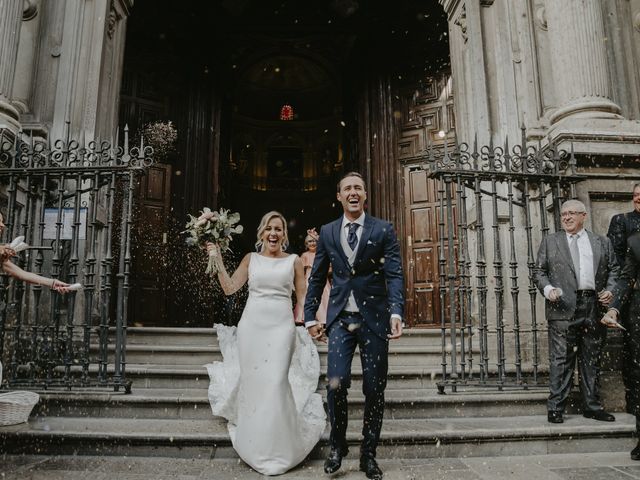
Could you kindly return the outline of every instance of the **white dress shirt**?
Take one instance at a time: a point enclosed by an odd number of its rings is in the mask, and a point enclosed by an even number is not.
[[[356,257],[364,225],[365,213],[363,212],[359,218],[352,222],[345,216],[343,216],[340,239],[341,245],[347,257],[349,264],[353,265]],[[354,223],[359,224],[359,228],[356,230],[357,242],[356,246],[354,250],[351,249],[348,243],[349,224]],[[352,290],[349,296],[347,303],[344,308],[345,311],[352,312],[358,312],[359,310]]]
[[[580,277],[578,283],[578,290],[595,290],[595,277],[593,255],[592,249],[587,232],[584,229],[577,233],[577,242],[580,254]],[[568,235],[568,240],[571,238]]]

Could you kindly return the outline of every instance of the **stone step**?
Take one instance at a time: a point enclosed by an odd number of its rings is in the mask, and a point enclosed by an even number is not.
[[[210,362],[223,360],[220,349],[217,345],[209,346],[175,345],[146,345],[128,344],[126,351],[126,363],[141,364],[170,365],[203,365]],[[440,366],[442,361],[441,347],[428,345],[423,346],[403,345],[395,345],[389,351],[389,363],[397,365],[410,365],[421,364],[434,368]],[[327,346],[323,344],[318,346],[321,365],[326,366]],[[97,352],[99,347],[93,344],[92,351]],[[114,347],[110,344],[109,349],[110,354],[114,351]],[[357,348],[355,356],[359,358],[359,352]],[[356,358],[353,362],[360,362]]]
[[[134,389],[143,388],[198,389],[207,389],[209,385],[209,379],[206,369],[203,365],[170,365],[136,364],[129,363],[126,367],[126,376],[128,380],[132,381]],[[425,365],[424,363],[415,365],[399,365],[392,362],[389,367],[387,387],[395,389],[412,388],[424,388],[436,390],[436,383],[442,379],[442,365]],[[362,390],[362,370],[359,360],[355,358],[352,368],[352,390]],[[321,386],[326,380],[326,369],[323,365],[321,369]],[[545,372],[540,370],[539,383],[546,381],[543,376]],[[97,370],[97,365],[91,365],[89,371],[94,374]],[[109,365],[107,371],[113,374],[113,366]],[[79,371],[80,367],[73,367],[72,371]],[[489,372],[495,374],[495,368]],[[512,372],[509,377],[513,377]]]
[[[554,425],[547,423],[545,415],[501,417],[447,417],[423,419],[386,419],[383,425],[378,452],[379,459],[410,458],[527,455],[554,453],[583,453],[628,450],[635,427],[635,417],[628,414],[618,414],[616,422],[611,423],[588,420],[580,416],[568,415],[564,424]],[[31,417],[30,423],[0,428],[0,451],[11,454],[45,452],[49,455],[62,454],[87,455],[146,455],[191,458],[238,458],[231,445],[224,420],[217,418],[189,420],[71,417],[41,417]],[[357,458],[361,427],[360,421],[354,420],[349,423],[347,438],[351,450],[348,458]],[[328,430],[309,457],[320,460],[327,454]]]
[[[127,327],[127,345],[174,345],[197,346],[217,346],[217,336],[214,328],[176,328],[154,327]],[[110,341],[113,342],[115,337],[115,332],[112,327],[110,330]]]
[[[34,410],[37,414],[51,416],[80,416],[128,418],[206,419],[212,416],[206,390],[136,389],[128,395],[117,392],[90,391],[76,392],[41,392],[41,401]],[[547,391],[540,389],[533,391],[514,391],[502,392],[479,390],[460,393],[441,395],[432,389],[387,389],[385,393],[385,418],[429,418],[471,416],[503,416],[529,414],[545,414]],[[361,391],[351,389],[349,395],[350,418],[362,418],[364,405],[364,397]],[[317,392],[326,398],[326,390],[320,387]],[[569,405],[568,412],[577,411]]]
[[[210,346],[217,345],[217,336],[214,328],[176,328],[154,327],[127,327],[127,345],[176,345],[199,346]],[[404,330],[402,337],[393,341],[391,345],[405,346],[436,345],[441,345],[441,330],[437,328],[409,328]],[[110,341],[114,341],[114,329],[110,328]]]

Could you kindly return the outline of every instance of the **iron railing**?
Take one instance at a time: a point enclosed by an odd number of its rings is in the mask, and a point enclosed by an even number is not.
[[[137,176],[153,163],[152,148],[141,140],[139,145],[129,146],[129,131],[125,126],[123,142],[116,141],[79,141],[70,138],[68,125],[64,139],[46,143],[0,130],[0,197],[6,205],[4,243],[21,234],[32,247],[13,260],[23,269],[71,283],[82,283],[82,290],[62,295],[38,285],[31,285],[11,279],[4,273],[0,278],[0,356],[5,369],[5,386],[39,388],[112,387],[130,392],[131,384],[126,377],[126,334],[131,255],[131,231],[134,188]]]
[[[423,168],[439,183],[439,258],[442,354],[442,379],[437,386],[441,394],[448,386],[455,392],[459,386],[504,388],[546,386],[546,380],[540,375],[542,352],[546,347],[539,340],[547,325],[540,320],[533,277],[537,248],[543,236],[549,232],[551,224],[558,231],[560,205],[564,200],[576,197],[576,184],[587,177],[576,172],[576,159],[573,152],[561,151],[551,145],[544,147],[527,145],[526,135],[523,129],[521,145],[510,146],[508,140],[501,146],[487,145],[479,148],[476,140],[472,147],[463,143],[452,147],[447,145],[437,154],[431,149],[426,153]]]

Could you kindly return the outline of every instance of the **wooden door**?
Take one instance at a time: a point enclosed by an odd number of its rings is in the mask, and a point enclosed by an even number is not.
[[[167,164],[155,164],[147,170],[146,174],[140,179],[136,216],[133,235],[134,239],[132,297],[132,323],[147,326],[163,326],[167,324],[167,308],[168,250],[167,246],[168,224],[170,212],[171,166]]]
[[[440,315],[441,308],[440,301],[439,248],[443,248],[444,256],[448,255],[447,238],[441,244],[438,230],[440,213],[437,181],[428,178],[422,167],[426,159],[425,155],[430,148],[441,151],[445,142],[452,143],[455,139],[455,127],[450,72],[445,71],[432,75],[405,76],[398,86],[396,95],[398,130],[396,149],[398,159],[402,165],[404,214],[401,222],[403,237],[403,248],[406,282],[406,322],[412,326],[439,326],[441,322]],[[445,311],[446,318],[450,315]]]
[[[438,218],[437,183],[433,180],[428,178],[425,171],[418,166],[405,166],[404,171],[405,225],[404,240],[405,263],[406,271],[406,311],[405,315],[410,326],[434,326],[440,324],[440,315],[438,253]]]

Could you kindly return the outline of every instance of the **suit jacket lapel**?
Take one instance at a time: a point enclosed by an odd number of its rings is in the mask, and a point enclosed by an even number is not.
[[[361,257],[365,247],[371,235],[373,229],[374,221],[370,215],[366,215],[362,234],[359,243],[356,258],[354,264],[355,264],[361,261]]]
[[[563,258],[566,258],[571,270],[574,274],[577,281],[577,277],[573,263],[571,254],[566,234],[565,232],[558,233],[557,240],[558,247],[562,254]]]
[[[590,231],[586,231],[591,245],[593,258],[594,278],[598,272],[598,267],[600,262],[601,252],[601,245],[599,239],[593,235]]]
[[[338,253],[344,264],[348,267],[349,265],[347,257],[342,246],[341,239],[341,235],[342,217],[334,222],[332,230],[333,239],[336,250]]]

